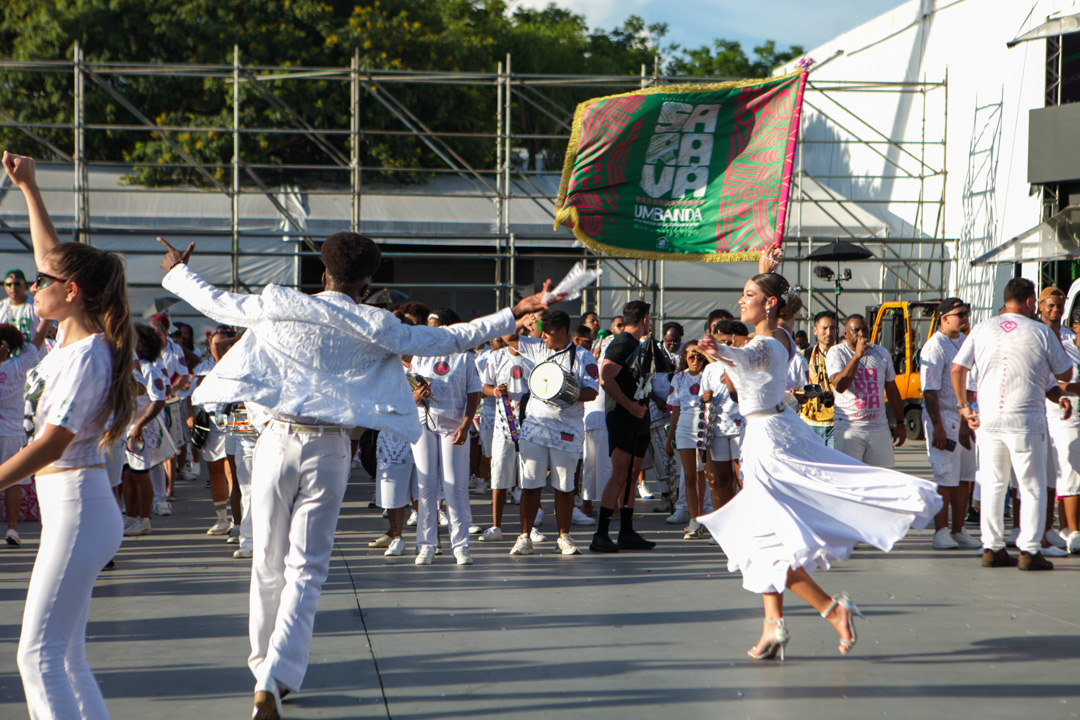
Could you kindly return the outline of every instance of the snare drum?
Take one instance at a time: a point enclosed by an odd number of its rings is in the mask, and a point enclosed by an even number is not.
[[[259,434],[257,429],[250,423],[248,412],[245,408],[238,408],[228,413],[225,428],[226,435],[231,436],[245,435],[248,436],[256,436]]]
[[[575,377],[558,363],[554,361],[546,361],[537,365],[530,374],[528,382],[531,397],[538,399],[561,408],[568,407],[578,400],[580,393],[580,387]]]

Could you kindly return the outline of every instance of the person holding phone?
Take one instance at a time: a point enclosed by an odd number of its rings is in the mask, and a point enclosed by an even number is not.
[[[891,468],[895,464],[893,447],[902,445],[906,438],[902,399],[895,381],[896,375],[892,359],[883,347],[869,343],[870,334],[866,319],[857,313],[848,316],[844,330],[844,341],[832,347],[826,357],[826,369],[835,394],[834,417],[834,448],[861,462],[879,467]],[[884,402],[887,397],[897,423],[890,435]]]
[[[953,297],[941,301],[937,307],[938,327],[920,350],[920,380],[924,398],[922,414],[926,437],[927,450],[935,481],[944,504],[934,520],[935,532],[931,546],[938,550],[978,548],[982,545],[964,530],[968,500],[974,475],[974,436],[972,430],[960,416],[950,374],[953,361],[963,344],[970,326],[970,307],[959,298]],[[952,514],[951,525],[949,521],[950,510]]]

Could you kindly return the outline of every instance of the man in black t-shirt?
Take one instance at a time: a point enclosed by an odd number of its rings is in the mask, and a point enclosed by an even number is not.
[[[639,378],[635,373],[639,353],[644,349],[640,341],[650,332],[650,305],[643,301],[631,301],[623,307],[623,332],[616,336],[607,347],[601,366],[601,385],[606,395],[606,418],[612,467],[612,475],[601,497],[598,527],[589,549],[595,552],[617,552],[621,550],[647,550],[655,547],[655,543],[644,539],[633,530],[632,524],[634,493],[626,494],[625,489],[630,478],[638,476],[649,441],[650,419],[645,401],[635,399]],[[617,544],[607,535],[611,517],[616,507],[620,508],[620,529]],[[643,368],[647,374],[652,368]]]

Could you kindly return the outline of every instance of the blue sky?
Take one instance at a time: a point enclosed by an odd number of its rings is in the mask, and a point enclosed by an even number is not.
[[[558,0],[555,4],[585,16],[590,26],[609,29],[619,25],[631,14],[639,15],[649,23],[664,22],[670,26],[667,41],[694,48],[711,43],[714,37],[740,41],[747,52],[765,40],[774,39],[783,49],[796,43],[810,49],[901,4],[904,0],[577,0]],[[509,0],[512,5],[545,7],[551,0]]]

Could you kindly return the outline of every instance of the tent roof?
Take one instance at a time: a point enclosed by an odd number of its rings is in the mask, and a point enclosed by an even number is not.
[[[1080,256],[1080,206],[1073,205],[986,253],[971,261],[972,266],[1007,264],[1061,259]]]

